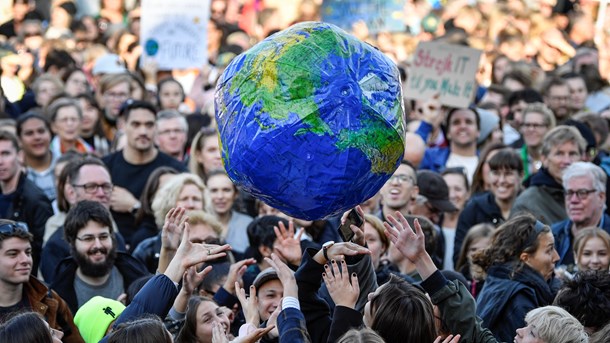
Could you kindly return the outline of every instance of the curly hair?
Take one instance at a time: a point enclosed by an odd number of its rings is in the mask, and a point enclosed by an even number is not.
[[[541,234],[550,232],[550,227],[537,221],[533,215],[529,214],[519,214],[501,225],[494,233],[491,244],[487,249],[475,253],[472,258],[472,263],[486,270],[491,266],[495,264],[501,264],[511,262],[517,262],[515,266],[515,271],[524,266],[520,259],[520,255],[523,253],[533,254],[538,248],[539,242],[538,238]]]
[[[595,331],[600,329],[609,322],[610,314],[610,275],[607,270],[597,271],[590,270],[585,272],[580,272],[575,275],[574,279],[565,281],[563,286],[558,293],[553,304],[564,309],[579,320],[586,328],[591,328]]]

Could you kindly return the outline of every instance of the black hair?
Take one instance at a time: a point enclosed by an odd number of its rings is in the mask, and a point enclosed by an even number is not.
[[[34,111],[28,111],[17,118],[16,125],[16,132],[18,137],[21,137],[23,129],[23,125],[29,120],[32,119],[36,119],[42,121],[49,132],[53,132],[51,130],[51,126],[49,121],[46,117],[39,113]]]
[[[539,92],[531,88],[527,88],[525,89],[513,92],[510,95],[507,102],[509,106],[514,105],[521,101],[528,103],[543,102],[543,98]]]
[[[53,341],[50,331],[46,324],[44,324],[44,320],[40,314],[33,312],[25,312],[16,315],[5,322],[0,327],[0,342],[25,343],[52,343]]]
[[[76,62],[68,52],[64,50],[58,49],[51,49],[48,53],[45,60],[45,64],[43,68],[44,72],[48,72],[51,67],[55,67],[58,69],[69,68],[73,68],[76,66]]]
[[[155,106],[151,103],[147,101],[129,99],[121,106],[120,110],[119,115],[124,117],[124,121],[128,121],[130,113],[134,110],[139,109],[144,109],[150,111],[156,120],[156,114],[157,112]]]
[[[272,248],[277,237],[274,230],[274,226],[278,226],[278,222],[282,222],[287,228],[289,224],[285,218],[269,215],[267,216],[262,216],[255,219],[248,225],[247,232],[251,250],[251,253],[258,263],[262,262],[263,258],[259,250],[260,247],[265,247]]]
[[[566,280],[557,295],[553,304],[563,308],[580,321],[586,328],[591,328],[595,331],[600,329],[609,322],[610,316],[610,273],[606,270],[595,271],[592,270],[584,272],[580,272],[576,274],[573,280]]]
[[[476,108],[472,107],[469,107],[465,108],[451,108],[447,114],[446,121],[446,129],[448,132],[451,119],[454,113],[460,110],[465,110],[473,112],[475,114],[476,122],[477,129],[480,130],[480,116]]]
[[[72,208],[68,212],[64,224],[64,235],[69,244],[73,244],[79,231],[87,225],[89,221],[93,221],[109,228],[110,234],[113,234],[113,230],[112,217],[108,209],[104,207],[101,203],[94,201],[84,200],[79,202]]]

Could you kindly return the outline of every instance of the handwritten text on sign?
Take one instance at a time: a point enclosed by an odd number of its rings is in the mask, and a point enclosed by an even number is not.
[[[419,44],[414,55],[405,91],[406,97],[421,100],[427,100],[439,93],[442,105],[454,107],[467,107],[472,100],[476,90],[475,76],[478,68],[481,51],[461,46],[430,42],[424,42]]]
[[[209,18],[210,0],[142,0],[142,7],[140,43],[143,48],[142,59],[155,59],[160,70],[181,69],[200,67],[207,63],[207,26]]]

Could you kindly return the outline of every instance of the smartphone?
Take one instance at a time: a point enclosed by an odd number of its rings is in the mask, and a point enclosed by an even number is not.
[[[347,218],[344,224],[340,225],[338,231],[344,242],[348,242],[352,240],[354,233],[351,229],[350,225],[354,225],[360,227],[363,223],[363,219],[360,215],[356,210],[357,209],[352,209],[349,213]]]

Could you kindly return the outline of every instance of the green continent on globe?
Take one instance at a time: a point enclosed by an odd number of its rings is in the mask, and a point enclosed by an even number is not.
[[[379,174],[390,174],[394,172],[396,165],[395,157],[403,155],[404,149],[401,139],[393,128],[386,125],[380,120],[365,120],[361,129],[356,131],[350,130],[341,130],[336,144],[338,149],[343,150],[350,148],[355,148],[359,150],[368,158],[371,163],[371,172]]]

